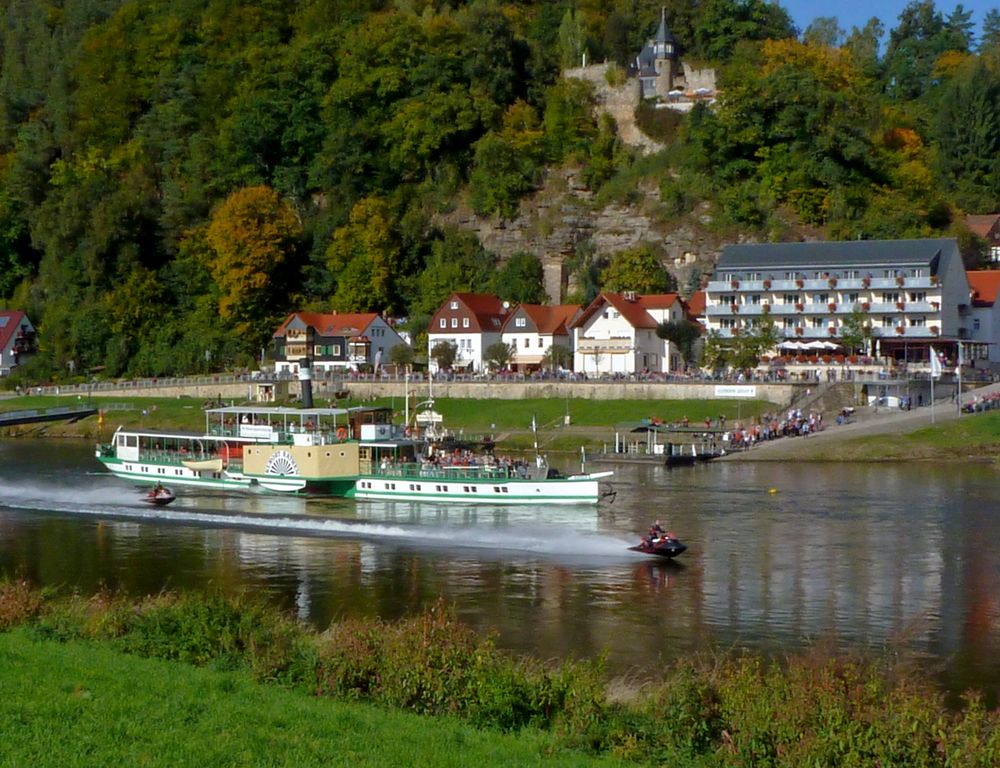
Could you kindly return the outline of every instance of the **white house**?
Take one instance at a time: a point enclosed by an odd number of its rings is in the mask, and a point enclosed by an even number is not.
[[[658,337],[655,331],[660,323],[685,319],[688,311],[677,293],[641,295],[630,292],[619,293],[605,292],[597,297],[572,324],[574,343],[574,367],[576,371],[591,374],[628,374],[646,372],[668,373],[681,370],[683,365],[680,353],[673,344]]]
[[[547,358],[550,348],[554,345],[562,347],[566,350],[567,363],[572,364],[572,336],[569,327],[582,311],[581,305],[562,305],[550,306],[531,304],[520,304],[508,314],[502,327],[501,340],[515,350],[510,365],[521,371],[538,370]]]
[[[389,362],[392,348],[405,342],[386,319],[376,313],[333,313],[297,312],[289,315],[274,335],[276,372],[298,373],[299,362],[304,358],[311,359],[314,372],[355,370],[364,365],[373,367]]]
[[[22,356],[35,351],[35,330],[25,314],[18,310],[8,311],[0,311],[0,376],[9,375],[12,369],[22,361]]]
[[[453,293],[445,301],[432,317],[428,330],[428,346],[431,353],[439,343],[452,343],[458,348],[454,367],[471,371],[483,370],[483,353],[491,345],[501,340],[501,331],[508,309],[497,297],[489,294]],[[432,355],[429,361],[429,368],[432,373],[437,371],[437,364]]]

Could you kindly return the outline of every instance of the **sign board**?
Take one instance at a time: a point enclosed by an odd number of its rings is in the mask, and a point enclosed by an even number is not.
[[[277,438],[270,425],[241,424],[239,427],[239,435],[242,437],[272,441]]]
[[[756,398],[757,394],[757,388],[753,385],[716,385],[714,389],[714,394],[716,398]]]

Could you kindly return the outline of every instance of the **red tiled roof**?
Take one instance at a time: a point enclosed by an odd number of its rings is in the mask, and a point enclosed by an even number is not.
[[[967,277],[972,293],[972,302],[974,306],[992,306],[996,301],[1000,292],[1000,270],[978,270],[976,271],[967,271]]]
[[[625,294],[610,292],[602,292],[591,303],[577,319],[572,323],[571,327],[581,327],[606,304],[613,306],[634,328],[657,328],[657,323],[648,313],[645,308],[640,302],[641,297],[637,296],[633,300],[626,299]]]
[[[706,308],[707,300],[705,291],[701,290],[694,292],[686,302],[688,317],[693,320],[704,315]]]
[[[6,319],[5,322],[0,323],[0,352],[7,349],[9,343],[16,335],[20,329],[22,321],[25,317],[24,312],[17,310],[0,311],[0,318]]]
[[[966,215],[965,220],[967,225],[971,231],[983,238],[987,237],[1000,218],[1000,212],[995,214],[977,215]]]
[[[674,305],[679,299],[678,293],[667,293],[665,294],[656,294],[640,295],[636,296],[636,301],[647,310],[652,309],[668,309]]]
[[[308,327],[312,327],[320,336],[331,336],[360,335],[379,315],[375,313],[334,313],[299,312],[290,314],[275,333],[274,337],[284,337],[290,324],[297,318]]]
[[[539,334],[553,334],[566,335],[574,318],[581,310],[580,305],[561,305],[551,306],[531,304],[522,304],[517,308],[524,311],[531,319]],[[512,312],[504,324],[504,331],[509,320],[516,312]]]
[[[502,318],[506,311],[500,299],[492,294],[458,293],[453,295],[475,315],[481,330],[499,330],[502,323]],[[500,323],[494,324],[493,319],[500,319]]]

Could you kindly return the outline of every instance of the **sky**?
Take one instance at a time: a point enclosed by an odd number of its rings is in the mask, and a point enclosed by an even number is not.
[[[818,0],[779,0],[779,4],[789,12],[800,31],[805,29],[817,16],[835,16],[843,30],[849,33],[853,26],[861,27],[874,15],[882,21],[887,35],[890,30],[897,26],[899,14],[909,4],[909,0],[880,0],[876,2],[869,0],[839,0],[839,2],[822,2]],[[965,9],[973,12],[973,21],[977,40],[981,29],[982,18],[990,8],[1000,8],[1000,0],[967,0],[961,3]],[[952,0],[938,0],[934,3],[943,16],[947,17],[959,3]]]

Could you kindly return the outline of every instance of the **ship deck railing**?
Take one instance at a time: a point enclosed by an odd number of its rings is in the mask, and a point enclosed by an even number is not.
[[[441,466],[428,462],[420,463],[395,463],[373,466],[371,473],[376,476],[411,479],[470,480],[487,480],[491,481],[511,479],[530,479],[534,480],[547,478],[548,466],[518,465],[503,466],[482,464],[472,465],[449,465]]]

